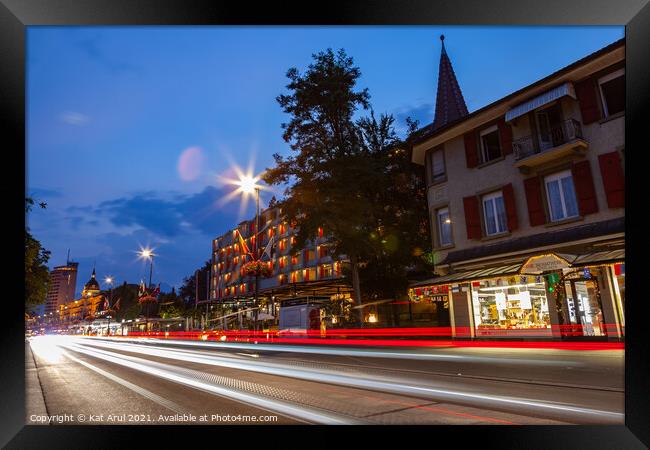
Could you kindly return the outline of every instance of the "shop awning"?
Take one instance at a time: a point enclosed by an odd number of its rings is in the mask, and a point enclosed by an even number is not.
[[[412,285],[409,287],[417,287],[437,285],[454,283],[455,282],[463,282],[492,277],[504,276],[517,274],[521,266],[521,262],[517,264],[494,267],[469,271],[458,272],[419,282]]]
[[[571,266],[579,266],[599,264],[604,264],[618,262],[623,262],[625,259],[625,249],[618,249],[616,250],[608,251],[591,253],[578,256],[578,257],[571,262]]]
[[[527,113],[556,100],[564,96],[569,96],[575,99],[576,97],[574,87],[571,82],[567,82],[550,90],[532,99],[518,105],[506,112],[505,119],[506,121],[510,121]]]

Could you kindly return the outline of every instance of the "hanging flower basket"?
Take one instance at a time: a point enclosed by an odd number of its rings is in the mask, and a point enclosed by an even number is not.
[[[245,275],[254,276],[256,275],[264,277],[270,277],[272,274],[272,268],[270,263],[263,262],[259,261],[253,261],[247,263],[243,265],[242,270]]]
[[[157,298],[153,296],[149,295],[145,295],[141,297],[138,300],[139,303],[142,304],[156,303],[157,302]]]

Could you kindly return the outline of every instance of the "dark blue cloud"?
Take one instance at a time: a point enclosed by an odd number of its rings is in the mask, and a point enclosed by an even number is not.
[[[184,195],[174,194],[166,198],[154,192],[139,193],[128,197],[123,197],[102,202],[95,207],[83,206],[74,206],[67,208],[67,212],[74,215],[70,220],[80,220],[79,213],[89,213],[94,217],[107,217],[112,224],[118,227],[125,227],[138,226],[162,237],[173,238],[185,234],[188,227],[202,233],[212,236],[217,236],[238,223],[238,202],[234,201],[221,206],[219,201],[228,193],[215,187],[209,186],[202,191],[191,195]]]

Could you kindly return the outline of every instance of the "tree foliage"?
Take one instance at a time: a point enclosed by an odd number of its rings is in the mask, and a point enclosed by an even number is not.
[[[25,303],[27,307],[33,307],[44,303],[47,294],[47,290],[49,282],[49,270],[47,264],[50,257],[50,252],[42,247],[41,243],[33,237],[26,224],[25,231]],[[28,214],[32,209],[36,201],[30,197],[26,197],[25,202],[25,213]],[[47,206],[45,202],[40,202],[39,206],[44,209]]]
[[[351,264],[351,276],[356,293],[359,285],[354,276],[355,270],[361,269],[361,277],[367,281],[386,280],[380,292],[372,292],[371,282],[365,283],[365,294],[392,295],[390,287],[396,276],[405,282],[404,266],[416,260],[416,247],[426,241],[426,205],[421,171],[412,165],[394,130],[394,117],[384,114],[376,119],[369,102],[370,96],[367,89],[357,90],[356,85],[361,73],[342,49],[337,52],[329,50],[313,55],[314,61],[303,75],[294,67],[287,72],[289,94],[277,96],[277,101],[291,119],[283,125],[283,137],[295,153],[289,156],[274,155],[275,166],[265,171],[264,182],[273,185],[285,185],[284,198],[276,203],[294,223],[297,232],[294,252],[308,244],[322,226],[329,239],[330,251],[335,255],[347,255]],[[355,120],[354,116],[359,110],[369,110],[371,115]]]

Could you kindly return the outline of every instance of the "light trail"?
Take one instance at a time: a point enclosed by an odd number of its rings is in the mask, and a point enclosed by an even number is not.
[[[350,375],[343,375],[327,370],[322,370],[288,367],[278,364],[255,360],[236,360],[194,352],[88,339],[83,339],[73,346],[78,350],[89,351],[84,347],[100,347],[132,353],[180,361],[189,362],[311,381],[389,393],[402,394],[441,401],[489,409],[507,411],[529,416],[541,416],[578,423],[623,423],[624,414],[616,412],[583,407],[566,403],[460,391],[450,384],[446,386],[418,386],[403,383],[399,378],[382,377],[367,378]],[[94,348],[88,355],[100,354],[116,360],[123,365],[151,366],[152,362],[131,356],[104,351]]]
[[[225,348],[251,350],[257,352],[264,351],[343,356],[379,358],[425,360],[436,360],[445,361],[454,360],[466,362],[477,362],[494,364],[515,365],[566,366],[583,366],[582,362],[562,360],[541,360],[518,358],[510,358],[499,356],[492,357],[461,355],[452,355],[440,353],[408,352],[388,351],[371,349],[363,350],[344,348],[337,348],[290,345],[260,343],[256,344],[225,342],[219,341],[179,340],[147,338],[114,337],[113,340],[131,342],[137,344],[159,344],[166,345],[170,344],[191,347],[216,349]],[[106,338],[94,338],[90,337],[86,339],[98,340]]]
[[[238,401],[260,409],[264,409],[283,416],[314,423],[333,425],[352,424],[359,424],[351,418],[317,411],[309,408],[298,406],[288,403],[242,392],[226,388],[183,374],[183,370],[175,366],[155,362],[141,358],[136,358],[96,349],[91,350],[84,348],[79,344],[60,342],[59,345],[66,349],[100,359],[157,377],[208,392],[212,394]]]

